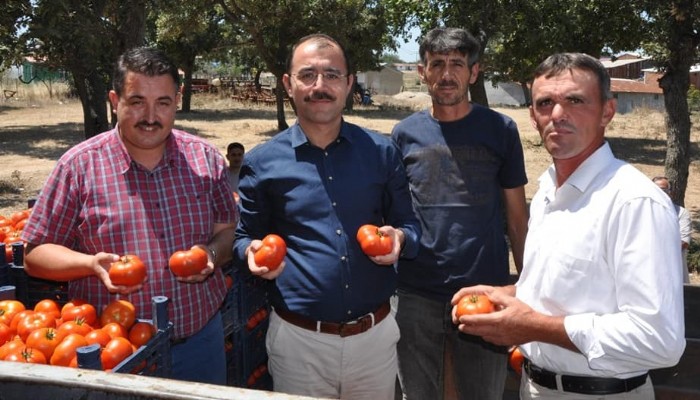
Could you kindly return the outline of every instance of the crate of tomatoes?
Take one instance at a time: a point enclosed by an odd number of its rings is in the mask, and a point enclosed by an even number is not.
[[[0,289],[0,360],[71,367],[78,367],[169,378],[171,368],[170,343],[173,327],[167,316],[167,297],[159,296],[153,297],[153,320],[137,320],[138,310],[129,302],[123,299],[114,301],[99,312],[89,303],[75,299],[61,305],[52,299],[43,299],[30,308],[13,297],[14,287],[7,286]]]

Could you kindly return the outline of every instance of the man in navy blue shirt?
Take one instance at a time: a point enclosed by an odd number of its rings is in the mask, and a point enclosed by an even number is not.
[[[406,174],[398,150],[389,138],[345,122],[342,117],[345,100],[352,90],[354,79],[348,58],[340,44],[326,35],[316,34],[302,38],[293,48],[283,80],[287,92],[296,105],[297,123],[249,152],[240,173],[241,219],[234,248],[235,258],[247,264],[252,274],[276,281],[270,297],[273,308],[267,337],[268,365],[276,391],[309,396],[355,399],[393,399],[397,368],[396,344],[399,338],[398,327],[390,311],[389,300],[396,287],[396,263],[400,257],[415,257],[421,229],[413,212]],[[287,243],[287,255],[282,266],[274,271],[254,263],[253,252],[261,246],[260,239],[270,233],[279,234]],[[393,248],[388,255],[369,257],[363,253],[356,239],[358,228],[365,224],[377,225],[382,233],[393,239]]]

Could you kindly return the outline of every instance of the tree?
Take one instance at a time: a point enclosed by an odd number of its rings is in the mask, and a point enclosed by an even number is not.
[[[378,0],[293,0],[282,2],[263,2],[255,0],[212,0],[221,7],[228,22],[245,32],[269,71],[276,77],[277,84],[276,89],[278,129],[286,129],[288,125],[284,117],[284,89],[282,81],[290,48],[299,38],[312,33],[322,32],[332,36],[346,47],[348,58],[354,62],[354,71],[376,68],[382,49],[393,40],[389,38],[383,3]]]
[[[17,37],[17,32],[26,28],[27,19],[31,12],[31,5],[30,0],[7,0],[0,10],[0,70],[8,69],[12,64],[20,64],[22,53],[19,49],[21,47]]]
[[[185,0],[183,1],[163,1],[158,13],[154,15],[157,34],[157,42],[184,72],[184,78],[182,100],[182,111],[189,112],[191,108],[191,82],[195,67],[196,57],[204,55],[220,44],[222,38],[221,25],[222,15],[207,2],[201,1]]]
[[[690,68],[697,58],[697,51],[700,40],[699,31],[700,11],[693,0],[673,0],[666,2],[660,2],[641,0],[641,5],[644,9],[649,28],[649,34],[643,44],[644,49],[651,55],[664,73],[659,83],[663,91],[666,114],[667,140],[667,149],[665,161],[665,173],[671,182],[674,189],[671,195],[674,202],[683,205],[687,186],[690,157],[690,115],[688,106],[687,95],[690,84],[689,79]]]

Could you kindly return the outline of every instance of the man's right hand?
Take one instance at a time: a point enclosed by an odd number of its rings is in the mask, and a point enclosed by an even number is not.
[[[93,256],[93,263],[92,267],[95,275],[101,280],[110,293],[117,293],[125,295],[141,290],[143,283],[132,286],[119,286],[113,285],[108,272],[112,264],[120,259],[119,255],[110,253],[100,252]]]
[[[267,267],[263,266],[258,266],[255,262],[255,251],[259,250],[262,247],[263,243],[262,241],[257,239],[252,241],[250,245],[246,248],[245,253],[247,257],[249,269],[252,275],[261,277],[262,278],[270,280],[277,278],[283,271],[285,264],[283,260],[277,269],[271,270]]]

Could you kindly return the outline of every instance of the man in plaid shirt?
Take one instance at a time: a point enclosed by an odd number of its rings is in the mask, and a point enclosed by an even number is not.
[[[170,319],[175,324],[172,352],[172,378],[221,384],[226,382],[226,367],[222,321],[218,311],[227,290],[220,267],[229,260],[238,216],[228,179],[226,162],[218,150],[197,137],[173,128],[176,111],[180,98],[177,67],[162,53],[152,48],[136,48],[126,52],[118,61],[109,98],[120,123],[115,128],[80,143],[61,157],[40,193],[23,236],[26,243],[25,270],[32,276],[61,281],[69,281],[69,295],[92,303],[99,312],[110,302],[118,298],[128,299],[136,306],[138,317],[151,318],[151,297],[162,294],[169,298]],[[125,254],[135,254],[143,260],[149,270],[146,281],[133,287],[113,286],[108,274],[109,265]],[[191,249],[194,245],[203,248],[209,254],[209,264],[200,274],[186,278],[176,278],[168,268],[168,259],[175,251]]]

